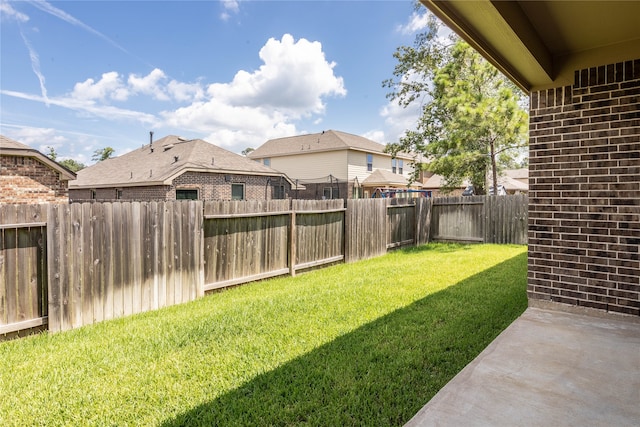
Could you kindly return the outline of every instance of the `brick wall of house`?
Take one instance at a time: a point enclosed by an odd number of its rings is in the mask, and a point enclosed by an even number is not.
[[[636,60],[576,71],[574,85],[532,93],[530,108],[530,165],[528,295],[532,305],[548,301],[640,316],[640,60]]]
[[[285,187],[285,197],[289,197],[291,192],[290,183],[277,177],[219,174],[195,172],[186,172],[175,179],[171,186],[152,186],[126,187],[120,188],[120,199],[141,201],[150,200],[176,200],[176,190],[183,189],[197,189],[200,200],[231,200],[231,184],[245,184],[245,200],[262,200],[274,198],[274,185],[281,182]],[[95,200],[114,200],[118,198],[117,188],[106,188],[104,189],[95,189]],[[72,201],[83,201],[92,199],[92,189],[70,189],[70,197]]]
[[[16,204],[37,203],[68,203],[68,181],[61,181],[59,172],[42,163],[33,157],[25,156],[11,156],[1,155],[0,160],[0,203]]]

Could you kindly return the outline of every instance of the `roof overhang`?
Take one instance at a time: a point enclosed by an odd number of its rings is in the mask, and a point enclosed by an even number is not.
[[[10,156],[31,157],[36,159],[40,162],[59,173],[61,180],[66,181],[76,180],[76,174],[70,170],[49,158],[36,149],[32,149],[10,148],[4,147],[0,150],[0,154]]]
[[[119,182],[95,184],[89,184],[79,185],[71,181],[69,184],[69,189],[86,189],[109,188],[142,187],[140,186],[169,186],[173,184],[173,180],[187,172],[207,173],[221,175],[241,175],[254,176],[281,177],[288,182],[292,187],[296,186],[286,174],[274,172],[275,173],[219,169],[213,170],[209,168],[199,167],[184,167],[176,171],[167,177],[155,180],[128,182]]]
[[[640,1],[539,0],[535,1],[516,0],[419,0],[449,27],[477,50],[490,62],[526,92],[574,84],[574,71],[640,58]]]

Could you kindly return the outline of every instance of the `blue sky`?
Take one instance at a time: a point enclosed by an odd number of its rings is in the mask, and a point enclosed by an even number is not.
[[[170,134],[205,140],[237,153],[248,147],[257,147],[269,139],[331,129],[362,135],[382,143],[396,141],[405,128],[415,125],[416,110],[404,110],[388,102],[382,81],[391,77],[395,63],[393,53],[399,46],[412,44],[423,18],[415,13],[412,0],[364,1],[52,1],[1,1],[0,133],[45,152],[53,146],[61,158],[71,158],[90,165],[93,151],[110,145],[118,156],[149,142],[149,131],[154,131],[154,140]]]

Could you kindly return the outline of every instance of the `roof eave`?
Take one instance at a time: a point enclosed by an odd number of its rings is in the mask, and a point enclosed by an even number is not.
[[[53,169],[61,175],[59,179],[70,181],[76,179],[76,174],[72,171],[61,165],[43,154],[39,151],[35,149],[2,148],[0,154],[5,155],[14,156],[31,157],[35,158],[44,164]]]

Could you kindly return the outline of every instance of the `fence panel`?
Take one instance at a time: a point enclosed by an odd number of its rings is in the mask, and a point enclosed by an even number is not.
[[[510,196],[490,196],[486,198],[486,203],[485,210],[486,214],[485,225],[485,242],[502,244],[506,243],[517,244],[527,244],[528,220],[528,195],[512,195]]]
[[[48,309],[47,304],[46,243],[46,224],[47,218],[46,205],[0,205],[0,335],[13,333],[19,330],[42,326],[47,322]]]
[[[388,199],[387,210],[387,242],[386,246],[388,249],[415,244],[415,205],[413,199]]]
[[[293,269],[302,269],[344,260],[344,225],[345,215],[344,203],[342,199],[317,201],[313,200],[292,200],[292,209],[295,213],[295,261]]]
[[[190,301],[202,294],[201,265],[202,202],[138,202],[90,203],[49,206],[48,238],[51,242],[48,256],[49,272],[49,326],[52,331],[67,330],[100,321],[146,311],[163,306]]]
[[[416,245],[422,245],[428,243],[430,239],[430,228],[431,220],[432,198],[417,198],[415,201],[415,206],[416,210],[415,212],[416,226],[415,233]]]
[[[387,211],[385,199],[359,199],[357,200],[348,200],[345,222],[345,230],[346,262],[353,262],[378,256],[387,252]]]
[[[448,241],[525,244],[527,243],[528,201],[528,195],[511,195],[509,196],[482,196],[443,198],[434,199],[432,207],[431,222],[431,234],[433,240]]]
[[[288,233],[290,222],[289,200],[280,200],[276,201],[235,201],[204,202],[204,290],[210,290],[258,279],[288,273]]]
[[[433,240],[442,241],[479,242],[484,242],[484,196],[472,196],[470,197],[462,197],[440,198],[434,199],[432,209],[431,236]]]

